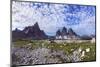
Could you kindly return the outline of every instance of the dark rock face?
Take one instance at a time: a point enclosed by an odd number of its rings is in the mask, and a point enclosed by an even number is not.
[[[77,36],[77,34],[71,29],[73,28],[69,28],[68,33],[71,37],[73,35]]]
[[[56,37],[58,37],[58,40],[60,36],[60,39],[74,39],[72,38],[77,39],[79,37],[73,30],[72,28],[66,29],[68,28],[63,27],[62,30],[58,30],[56,33]]]
[[[56,33],[56,36],[60,36],[61,34],[60,30],[59,29]]]
[[[26,37],[25,33],[20,30],[16,28],[13,32],[12,30],[12,40],[18,40],[22,38],[26,38]]]
[[[67,35],[67,28],[63,27],[62,30],[58,30],[56,33],[56,37],[57,36],[63,35],[61,36]]]
[[[29,26],[24,28],[25,29],[21,31],[17,29],[13,31],[12,32],[12,37],[14,40],[19,39],[46,39],[47,37],[47,36],[42,29],[41,31],[38,24],[39,23],[35,23],[33,26]]]
[[[70,36],[74,35],[78,36],[77,35],[72,29],[73,28],[69,28],[67,31],[67,28],[63,27],[61,31],[59,29],[56,33],[56,35],[62,35],[62,36],[66,35],[70,35]]]
[[[46,39],[47,37],[47,36],[42,29],[41,31],[37,22],[36,24],[35,22],[34,26],[30,26],[25,28],[24,31],[23,29],[24,34],[25,32],[28,38],[37,39]]]
[[[68,30],[64,27],[63,26],[62,33],[63,36],[68,34],[67,31]]]

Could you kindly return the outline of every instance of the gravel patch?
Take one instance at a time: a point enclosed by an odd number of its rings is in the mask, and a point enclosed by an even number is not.
[[[59,63],[63,63],[72,62],[76,62],[81,61],[81,56],[80,58],[81,53],[77,50],[73,51],[72,54],[68,55],[63,52],[65,51],[57,50],[53,50],[46,48],[40,48],[34,49],[22,48],[14,47],[13,45],[12,49],[12,53],[11,51],[12,55],[12,64],[15,65],[31,65],[40,64],[44,64]]]

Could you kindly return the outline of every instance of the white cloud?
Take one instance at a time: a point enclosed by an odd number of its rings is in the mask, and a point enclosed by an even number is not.
[[[88,25],[87,32],[89,28],[90,29],[94,28],[95,24],[94,21],[95,23],[94,19],[95,21],[95,15],[93,18],[86,15],[88,14],[84,11],[80,12],[75,13],[77,14],[68,13],[64,14],[63,12],[65,9],[66,11],[70,9],[71,8],[67,5],[66,5],[66,9],[64,7],[65,5],[63,4],[49,4],[49,6],[48,8],[48,4],[34,3],[34,4],[31,2],[14,2],[13,0],[12,7],[12,30],[16,29],[14,28],[25,29],[23,28],[27,26],[34,25],[37,21],[41,29],[45,31],[47,35],[48,34],[55,34],[56,31],[60,28],[64,26],[67,27],[71,27],[75,29],[76,31],[80,31],[81,29],[85,29],[86,25],[87,27]],[[81,21],[80,20],[80,24],[74,25],[68,25],[69,22],[68,21],[64,21],[64,19],[67,15],[68,16],[80,17]],[[40,7],[38,8],[37,9],[37,4]],[[92,22],[93,22],[93,24],[89,23]],[[78,21],[76,20],[75,20],[76,22]]]
[[[81,24],[73,26],[74,30],[77,31],[80,35],[84,34],[83,35],[89,34],[87,35],[94,34],[95,34],[95,16],[91,17],[90,17],[84,20],[84,22],[82,19]]]

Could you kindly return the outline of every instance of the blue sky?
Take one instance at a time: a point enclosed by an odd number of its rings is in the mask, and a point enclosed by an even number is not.
[[[16,27],[17,28],[21,30],[22,30],[27,26],[31,26],[35,24],[37,21],[39,25],[41,30],[44,30],[47,35],[55,35],[55,34],[57,30],[63,28],[61,27],[72,28],[77,34],[82,35],[88,35],[95,34],[95,15],[96,9],[95,11],[95,6],[78,5],[64,4],[56,4],[46,3],[42,3],[26,2],[17,2],[13,1],[12,4],[12,29],[13,31]]]

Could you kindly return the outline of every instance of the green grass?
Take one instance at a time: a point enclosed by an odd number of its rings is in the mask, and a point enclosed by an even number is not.
[[[96,52],[95,54],[96,50],[96,48],[95,50],[96,46],[95,43],[86,42],[80,43],[69,43],[65,42],[61,44],[62,43],[49,43],[45,40],[29,40],[31,41],[27,40],[22,40],[14,42],[13,43],[16,48],[17,47],[23,47],[30,43],[31,43],[31,49],[42,48],[44,47],[49,49],[56,50],[61,50],[65,52],[65,53],[70,55],[70,53],[71,55],[73,51],[80,48],[83,50],[81,51],[84,51],[88,48],[90,48],[90,52],[86,52],[84,58],[83,56],[82,61],[95,61],[96,59]]]

